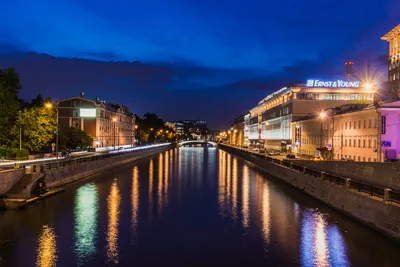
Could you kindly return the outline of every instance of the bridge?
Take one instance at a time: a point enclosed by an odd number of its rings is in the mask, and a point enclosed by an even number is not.
[[[202,145],[216,147],[216,144],[213,142],[205,140],[187,140],[189,141],[185,141],[179,142],[179,146],[185,146],[198,145]]]

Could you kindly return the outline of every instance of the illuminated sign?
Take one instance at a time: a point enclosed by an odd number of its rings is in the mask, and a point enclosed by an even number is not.
[[[96,109],[81,108],[80,111],[80,117],[89,118],[95,118],[96,116]]]
[[[360,82],[356,81],[348,81],[338,80],[332,81],[312,80],[307,80],[307,82],[306,86],[309,87],[320,87],[339,88],[356,88],[360,87]]]

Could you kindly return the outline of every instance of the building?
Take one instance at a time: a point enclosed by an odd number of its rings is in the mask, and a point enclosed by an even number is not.
[[[325,158],[337,160],[342,159],[373,162],[382,161],[387,158],[398,158],[400,151],[400,137],[398,133],[400,130],[400,101],[377,104],[375,107],[373,104],[351,104],[345,105],[324,111],[318,114],[292,122],[293,135],[292,136],[293,152],[298,155],[315,156],[321,155]]]
[[[61,132],[69,127],[78,127],[80,128],[93,138],[93,147],[98,147],[125,146],[134,144],[134,134],[135,118],[134,114],[129,112],[128,108],[122,105],[114,104],[107,104],[99,99],[94,100],[86,99],[83,92],[82,92],[79,97],[74,97],[58,101],[57,105],[59,112],[59,126]]]
[[[389,90],[388,95],[389,99],[400,99],[400,24],[394,28],[382,37],[381,39],[389,42],[389,47],[388,70],[388,86]]]
[[[234,120],[231,126],[230,133],[230,143],[233,145],[241,147],[245,145],[244,133],[245,125],[244,117],[243,115],[234,119]]]
[[[289,87],[285,87],[269,95],[260,101],[257,106],[251,109],[248,114],[244,117],[245,121],[244,142],[248,142],[251,145],[259,145],[269,149],[284,151],[290,151],[292,147],[292,136],[293,132],[291,122],[312,114],[315,114],[325,109],[350,103],[371,103],[374,98],[375,90],[368,86],[363,85],[356,81],[348,81],[338,80],[332,81],[312,80],[308,80],[306,85],[296,85]]]

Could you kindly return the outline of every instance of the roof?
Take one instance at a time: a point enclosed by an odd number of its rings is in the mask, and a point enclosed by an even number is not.
[[[380,38],[383,40],[389,41],[395,36],[396,36],[400,35],[400,24],[399,24],[383,36]]]

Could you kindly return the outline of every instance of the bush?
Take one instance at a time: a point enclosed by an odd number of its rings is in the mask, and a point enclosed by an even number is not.
[[[5,159],[18,159],[16,160],[28,159],[29,155],[29,154],[28,150],[24,149],[20,150],[16,148],[8,149],[10,148],[0,148],[0,158]]]

